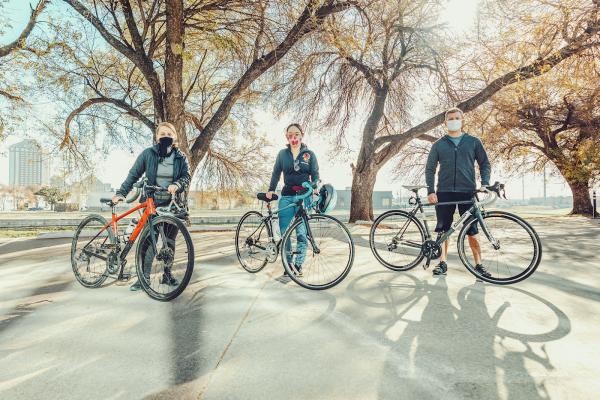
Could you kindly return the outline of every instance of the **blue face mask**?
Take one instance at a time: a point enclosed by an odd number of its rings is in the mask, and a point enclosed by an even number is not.
[[[462,121],[460,120],[449,120],[446,125],[449,131],[458,131],[461,129]]]

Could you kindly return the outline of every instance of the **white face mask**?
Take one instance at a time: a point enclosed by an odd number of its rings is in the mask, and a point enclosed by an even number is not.
[[[462,121],[460,120],[448,120],[446,124],[449,131],[458,131],[461,129]]]

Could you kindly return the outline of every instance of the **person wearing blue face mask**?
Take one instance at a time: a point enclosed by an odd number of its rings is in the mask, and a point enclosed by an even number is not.
[[[488,157],[481,141],[463,131],[463,112],[458,108],[451,108],[445,112],[445,123],[448,134],[434,143],[428,156],[425,172],[428,191],[428,201],[433,204],[440,202],[449,202],[470,201],[477,188],[475,176],[475,162],[479,165],[482,186],[489,185],[491,167]],[[460,216],[471,207],[471,204],[436,205],[437,224],[435,230],[440,234],[450,229],[457,205]],[[477,224],[473,224],[467,233],[469,244],[472,250],[477,269],[483,276],[491,276],[482,264],[481,250],[477,237],[478,231]],[[449,239],[442,246],[440,262],[433,270],[433,275],[445,275],[447,271],[447,255]],[[434,187],[436,170],[439,166],[436,191]]]

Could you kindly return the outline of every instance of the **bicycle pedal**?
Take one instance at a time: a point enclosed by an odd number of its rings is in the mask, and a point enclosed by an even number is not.
[[[122,273],[118,278],[119,281],[123,281],[126,282],[130,280],[131,276],[131,274],[129,273]]]

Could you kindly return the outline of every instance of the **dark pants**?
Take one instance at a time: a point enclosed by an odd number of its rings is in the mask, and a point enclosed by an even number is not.
[[[458,205],[458,211],[461,216],[472,207],[472,204],[464,203],[466,204],[460,204],[442,205],[436,206],[437,225],[434,231],[440,233],[448,231],[451,227],[453,222],[453,217]],[[437,192],[438,202],[441,203],[445,202],[468,201],[472,200],[473,196],[471,192]],[[466,235],[472,236],[476,235],[478,231],[477,223],[471,225]]]
[[[152,247],[152,240],[150,235],[148,235],[141,244],[141,255],[143,262],[144,275],[148,278],[150,274],[152,266],[152,263],[155,257],[154,251]],[[176,226],[169,224],[161,224],[164,228],[164,232],[168,247],[175,251],[175,240],[178,233],[178,229]],[[157,242],[156,243],[156,247],[159,252],[163,247],[163,241],[157,233],[161,229],[157,229],[155,232]]]

